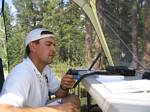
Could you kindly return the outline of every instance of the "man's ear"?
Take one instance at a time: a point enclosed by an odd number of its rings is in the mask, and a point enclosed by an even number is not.
[[[35,52],[36,50],[36,44],[32,42],[30,44],[29,42],[29,47],[31,52]]]

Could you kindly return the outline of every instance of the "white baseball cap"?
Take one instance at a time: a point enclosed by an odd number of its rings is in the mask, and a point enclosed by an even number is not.
[[[25,39],[25,49],[29,43],[33,41],[37,40],[48,37],[54,37],[54,34],[45,34],[41,35],[42,32],[45,31],[49,31],[47,29],[43,28],[38,28],[34,29],[30,32],[28,34]]]

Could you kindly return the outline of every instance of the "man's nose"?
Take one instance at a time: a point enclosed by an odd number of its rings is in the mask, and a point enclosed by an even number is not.
[[[54,44],[52,47],[53,52],[56,53],[56,48]]]

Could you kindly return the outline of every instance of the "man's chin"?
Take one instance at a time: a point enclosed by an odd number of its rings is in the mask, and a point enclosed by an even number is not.
[[[48,63],[52,63],[53,61],[54,56],[50,56],[48,60],[47,61]]]
[[[49,60],[47,61],[49,65],[50,64],[54,61],[52,60]]]

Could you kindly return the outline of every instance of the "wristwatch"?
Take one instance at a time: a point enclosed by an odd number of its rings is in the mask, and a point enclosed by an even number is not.
[[[51,101],[50,99],[50,103],[49,101],[46,105],[48,106],[52,106],[62,104],[62,99],[60,98],[56,99],[55,99]]]
[[[61,84],[60,87],[60,88],[65,91],[69,90],[67,88],[63,88]]]
[[[62,104],[62,99],[60,98],[55,101],[59,104]]]

